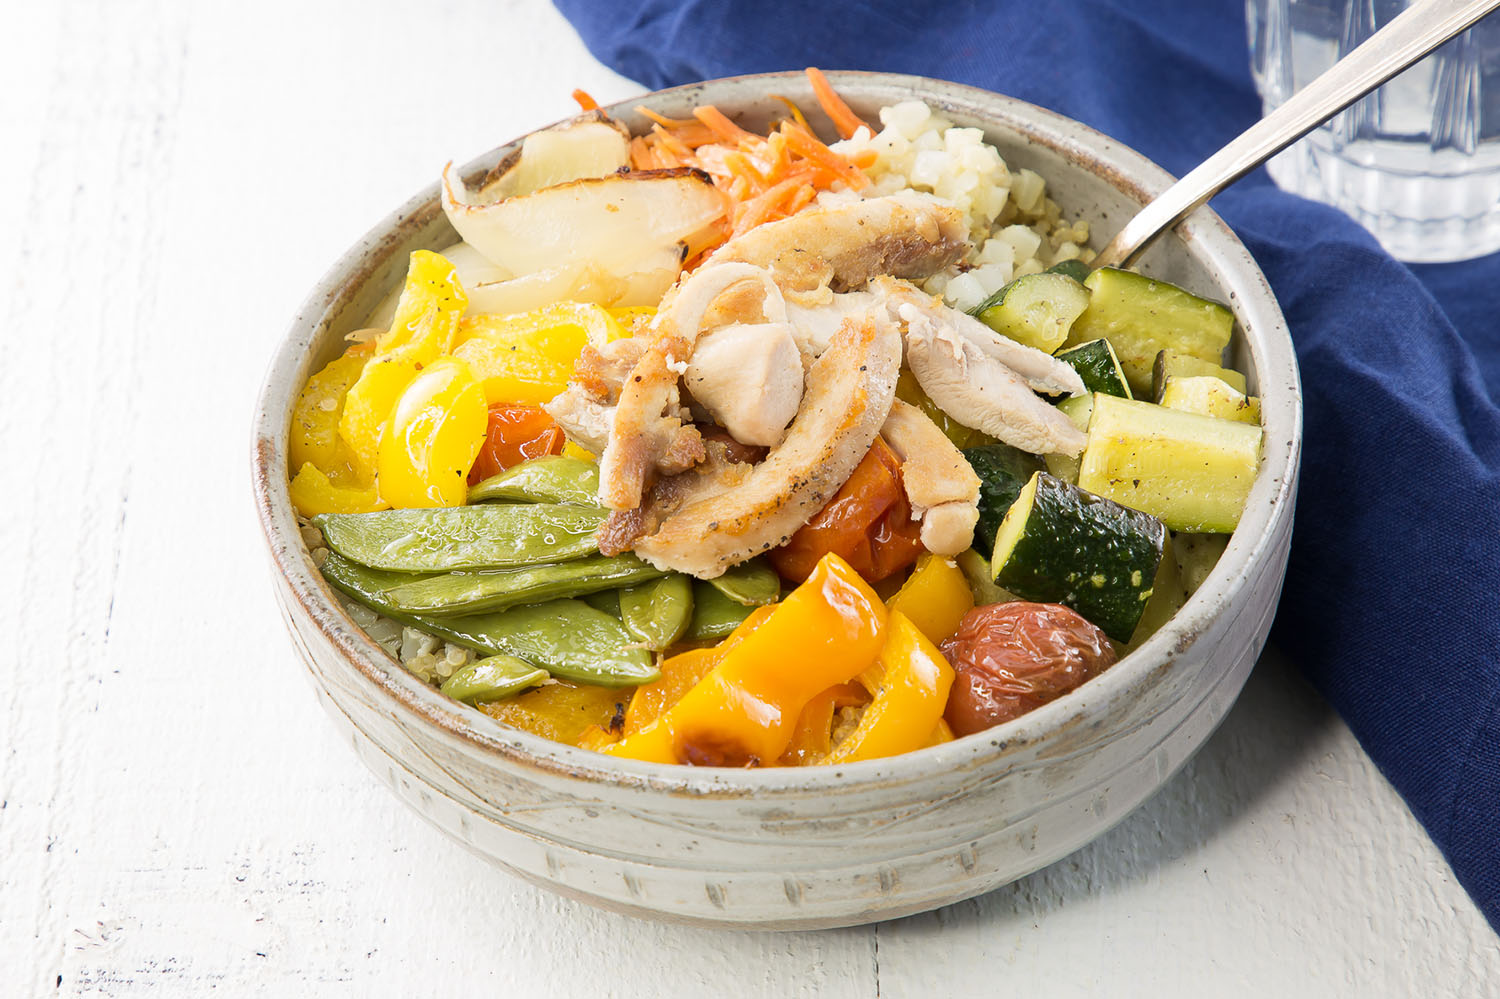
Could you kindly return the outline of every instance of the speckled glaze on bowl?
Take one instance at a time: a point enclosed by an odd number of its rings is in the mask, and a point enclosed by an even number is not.
[[[1295,358],[1279,308],[1249,253],[1217,216],[1205,209],[1151,248],[1142,270],[1230,304],[1238,321],[1231,352],[1264,405],[1265,455],[1244,516],[1218,567],[1177,616],[1144,646],[1077,691],[1002,727],[904,756],[830,768],[739,770],[675,767],[616,760],[513,730],[442,696],[407,673],[353,624],[306,554],[288,497],[286,451],[290,412],[300,387],[403,276],[408,251],[453,243],[433,184],[370,232],[339,260],[310,295],[270,365],[256,419],[253,464],[255,499],[272,560],[278,603],[323,704],[368,766],[422,816],[474,852],[538,884],[609,909],[686,923],[767,928],[813,928],[863,923],[926,910],[984,892],[1047,865],[1098,836],[1148,797],[1202,744],[1233,703],[1265,641],[1285,570],[1300,449],[1301,402]],[[1012,167],[1040,171],[1067,216],[1089,218],[1097,247],[1171,178],[1149,161],[1097,132],[1043,109],[984,91],[928,79],[882,74],[838,73],[830,77],[855,110],[873,120],[880,105],[922,98],[958,124],[981,127]],[[642,126],[637,103],[680,118],[705,101],[756,128],[783,110],[773,93],[815,106],[801,73],[725,79],[666,91],[610,109],[634,129]],[[511,142],[465,167],[475,178],[517,147]]]

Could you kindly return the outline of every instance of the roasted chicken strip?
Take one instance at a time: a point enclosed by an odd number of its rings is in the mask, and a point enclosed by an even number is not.
[[[900,459],[903,487],[915,517],[921,521],[921,539],[924,547],[937,555],[955,555],[970,547],[978,517],[979,479],[964,456],[933,421],[919,409],[895,399],[881,433]]]
[[[949,416],[966,426],[978,429],[1004,442],[1035,454],[1059,453],[1074,457],[1083,451],[1087,437],[1067,417],[1035,394],[1022,376],[962,335],[954,325],[942,322],[929,313],[906,303],[897,309],[906,326],[906,360],[924,392]]]
[[[783,543],[825,505],[865,455],[889,413],[901,358],[900,333],[882,309],[859,321],[849,321],[809,370],[802,406],[783,440],[731,490],[716,490],[712,481],[701,484],[703,498],[691,500],[665,519],[653,533],[635,542],[635,553],[660,568],[685,572],[703,578],[715,578],[726,569]]]
[[[907,191],[829,208],[814,208],[755,228],[725,243],[709,257],[714,262],[740,261],[772,269],[779,284],[787,291],[809,291],[828,285],[836,292],[860,288],[879,274],[912,279],[926,277],[959,260],[969,245],[967,224],[961,211],[916,192]]]

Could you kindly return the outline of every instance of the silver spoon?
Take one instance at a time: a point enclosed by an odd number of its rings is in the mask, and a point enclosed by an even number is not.
[[[1224,188],[1493,11],[1500,7],[1500,0],[1423,0],[1412,5],[1303,89],[1161,193],[1134,216],[1095,259],[1092,266],[1128,266],[1157,235],[1178,223]]]

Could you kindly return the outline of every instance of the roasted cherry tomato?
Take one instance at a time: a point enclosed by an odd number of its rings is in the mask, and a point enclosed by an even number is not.
[[[1017,601],[976,607],[964,616],[956,633],[941,644],[941,651],[957,672],[944,715],[956,735],[967,735],[1017,717],[1068,692],[1107,669],[1117,658],[1113,647],[1102,631],[1072,610],[1060,605]]]
[[[565,442],[564,433],[545,411],[535,406],[497,404],[489,407],[487,436],[469,473],[468,482],[472,485],[528,459],[561,453]]]
[[[914,563],[924,549],[920,540],[920,523],[914,520],[902,486],[899,460],[883,439],[877,436],[874,445],[833,499],[782,547],[769,553],[778,572],[788,580],[805,580],[821,557],[831,551],[838,554],[869,582],[877,582]]]

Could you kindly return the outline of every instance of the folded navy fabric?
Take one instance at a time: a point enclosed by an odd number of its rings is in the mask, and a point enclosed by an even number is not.
[[[1500,406],[1500,254],[1466,263],[1409,267],[1390,258],[1363,229],[1335,210],[1280,192],[1261,171],[1220,196],[1213,205],[1249,246],[1278,296],[1296,343],[1306,399],[1305,448],[1291,560],[1273,637],[1335,707],[1429,832],[1493,926],[1500,930]],[[624,6],[600,0],[556,0],[593,52],[605,63],[652,89],[721,76],[809,67],[914,73],[976,85],[1060,111],[1128,144],[1179,175],[1255,121],[1261,110],[1250,78],[1243,4],[1222,0],[1098,0],[1085,4],[1039,4],[1005,0],[835,0],[814,6],[788,0],[741,4],[709,0],[653,0]]]

